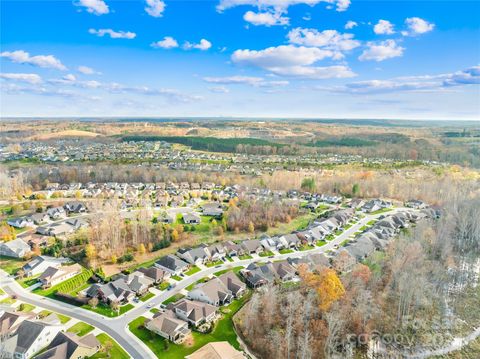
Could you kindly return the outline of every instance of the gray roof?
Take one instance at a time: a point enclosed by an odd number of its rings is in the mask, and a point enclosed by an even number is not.
[[[176,271],[184,268],[190,265],[176,256],[172,255],[168,255],[159,259],[156,263],[158,265],[167,269],[171,271]]]

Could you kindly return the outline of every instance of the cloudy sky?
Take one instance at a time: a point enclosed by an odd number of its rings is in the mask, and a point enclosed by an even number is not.
[[[480,119],[480,25],[478,19],[480,2],[472,1],[266,0],[144,0],[132,1],[94,0],[26,1],[6,0],[1,3],[1,43],[0,56],[1,116],[208,116],[425,119]]]

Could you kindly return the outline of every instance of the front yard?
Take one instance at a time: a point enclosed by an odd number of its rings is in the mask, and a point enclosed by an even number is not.
[[[114,341],[111,337],[104,333],[100,333],[97,337],[102,346],[102,349],[89,359],[111,358],[118,359],[129,359],[130,357],[120,345]]]
[[[189,276],[190,276],[202,270],[197,266],[192,266],[189,270],[184,273]]]
[[[285,254],[292,253],[295,251],[292,249],[285,248],[280,250],[279,251],[280,254]]]
[[[101,303],[99,303],[95,308],[87,304],[83,305],[81,308],[95,312],[98,314],[109,317],[116,317],[125,313],[130,310],[134,308],[133,304],[127,304],[119,307],[119,310],[117,311],[112,310],[108,305]]]
[[[67,332],[75,333],[76,334],[81,337],[89,333],[94,330],[94,327],[84,322],[78,322],[68,329]]]
[[[140,301],[144,302],[154,297],[155,295],[155,294],[151,292],[148,292],[145,294],[141,297],[140,296]]]
[[[266,257],[273,256],[274,254],[273,252],[269,251],[263,251],[265,252],[262,252],[258,255],[261,257]]]
[[[167,305],[170,303],[176,302],[177,301],[185,297],[183,294],[179,293],[177,293],[163,302],[162,304]]]
[[[234,315],[250,297],[250,293],[240,299],[233,302],[229,306],[221,308],[222,318],[216,323],[215,327],[211,333],[204,334],[193,331],[192,334],[193,344],[174,344],[144,328],[143,325],[146,319],[145,317],[140,317],[136,319],[129,324],[130,331],[147,345],[159,358],[172,359],[183,358],[197,350],[204,345],[210,342],[223,341],[227,341],[233,346],[238,349],[240,348],[234,328],[232,319]]]

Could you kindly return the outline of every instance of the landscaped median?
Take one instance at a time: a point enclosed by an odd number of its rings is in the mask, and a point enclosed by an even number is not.
[[[129,323],[129,327],[130,331],[149,347],[156,356],[160,358],[172,359],[183,358],[197,350],[201,347],[210,342],[223,341],[227,341],[237,349],[240,349],[240,345],[237,340],[237,336],[234,329],[233,320],[234,315],[246,302],[250,298],[251,292],[248,292],[245,296],[238,300],[236,300],[226,307],[222,307],[218,310],[222,313],[222,318],[217,322],[212,332],[203,334],[192,330],[192,335],[193,343],[175,344],[146,329],[144,325],[146,318],[142,316]]]

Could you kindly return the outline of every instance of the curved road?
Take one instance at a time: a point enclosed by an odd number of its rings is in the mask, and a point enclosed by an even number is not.
[[[237,266],[246,266],[253,262],[271,260],[266,257],[261,257],[231,262],[227,262],[220,266],[207,268],[196,273],[191,276],[187,276],[172,289],[163,292],[122,315],[115,318],[104,317],[94,312],[88,311],[63,302],[40,296],[30,292],[22,287],[4,271],[0,269],[0,286],[7,294],[13,295],[24,302],[72,317],[90,324],[102,330],[114,339],[135,359],[158,358],[155,354],[141,341],[128,330],[128,323],[149,311],[149,304],[156,306],[188,286],[204,277],[219,271]],[[314,253],[323,253],[333,249],[335,245],[339,245],[362,227],[372,220],[384,215],[390,215],[408,208],[396,208],[389,212],[373,215],[367,215],[358,222],[322,247],[318,247],[308,250],[275,255],[275,260],[302,257]]]

